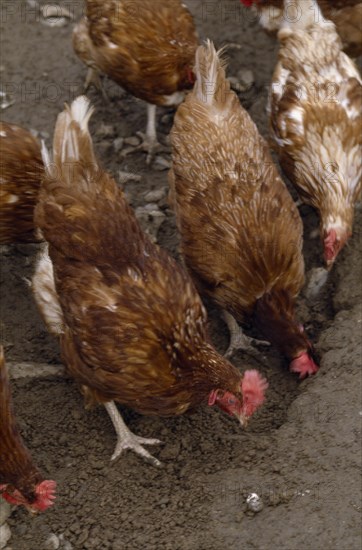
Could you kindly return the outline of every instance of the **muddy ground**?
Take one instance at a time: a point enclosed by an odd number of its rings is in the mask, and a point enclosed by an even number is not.
[[[42,550],[48,548],[114,550],[222,550],[226,548],[297,550],[358,550],[361,546],[359,527],[361,500],[359,469],[361,462],[360,434],[361,410],[361,212],[357,209],[354,234],[319,298],[309,301],[302,296],[299,301],[299,315],[322,357],[319,374],[301,383],[289,372],[277,352],[267,349],[257,359],[234,356],[235,365],[242,366],[247,362],[263,371],[270,383],[267,403],[254,418],[244,433],[235,422],[218,411],[204,408],[192,416],[166,420],[144,417],[125,409],[124,416],[131,429],[139,435],[160,437],[165,445],[152,449],[164,467],[155,469],[130,452],[114,464],[109,463],[116,437],[104,408],[85,411],[80,393],[71,379],[60,378],[13,380],[15,407],[23,435],[45,475],[59,482],[56,506],[36,518],[30,517],[24,509],[15,509],[8,521],[13,535],[7,546],[13,550]],[[17,1],[2,4],[2,42],[1,81],[16,103],[5,111],[2,118],[39,131],[49,146],[56,116],[64,104],[80,92],[86,70],[73,53],[71,43],[72,22],[63,28],[45,26],[30,5]],[[193,12],[201,38],[211,37],[218,47],[231,41],[240,44],[240,49],[229,49],[229,75],[237,76],[239,69],[252,69],[255,81],[251,90],[240,94],[240,99],[262,131],[267,136],[266,91],[276,58],[277,46],[275,38],[266,36],[237,0],[228,2],[204,2],[186,1]],[[24,278],[31,276],[37,245],[3,248],[1,267],[1,336],[9,365],[24,361],[59,364],[58,344],[45,332]],[[104,83],[111,100],[107,106],[95,89],[88,92],[97,109],[90,126],[102,164],[117,177],[119,170],[131,170],[143,177],[140,182],[127,183],[126,192],[133,207],[145,205],[147,192],[167,186],[167,171],[146,167],[144,154],[138,153],[123,161],[113,146],[114,138],[131,136],[145,127],[145,107],[108,80]],[[319,225],[315,213],[307,207],[300,208],[305,226],[305,252],[307,271],[321,262],[320,242],[310,234]],[[158,204],[166,218],[158,234],[158,242],[176,255],[177,239],[174,220],[164,198]],[[221,352],[227,347],[227,334],[217,312],[209,309],[212,335]],[[158,109],[160,140],[166,137],[172,125],[172,109]],[[255,515],[246,509],[245,498],[252,491],[263,497],[264,509]],[[64,2],[79,18],[82,3]]]

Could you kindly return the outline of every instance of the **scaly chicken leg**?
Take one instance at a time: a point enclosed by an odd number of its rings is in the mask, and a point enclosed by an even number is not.
[[[150,165],[153,159],[156,152],[171,152],[168,148],[160,144],[157,139],[156,126],[156,105],[151,104],[147,103],[147,122],[146,133],[141,132],[137,132],[137,136],[139,136],[142,140],[141,144],[135,147],[130,147],[123,151],[122,150],[122,155],[125,156],[131,153],[141,150],[147,152],[147,157],[146,161],[147,165]]]
[[[157,439],[145,438],[136,435],[131,432],[126,425],[114,402],[110,401],[111,402],[105,403],[105,407],[110,417],[117,434],[118,441],[114,452],[110,460],[114,460],[119,457],[122,452],[127,449],[131,449],[138,454],[143,457],[154,466],[160,466],[161,462],[150,454],[149,452],[142,447],[142,444],[147,445],[159,444],[163,442]]]
[[[227,350],[224,355],[225,357],[230,358],[236,350],[242,350],[250,353],[255,356],[256,350],[254,345],[261,344],[259,345],[270,346],[270,342],[255,339],[244,334],[242,328],[238,324],[234,317],[230,313],[223,309],[223,318],[229,330],[230,334],[230,341],[229,346]]]

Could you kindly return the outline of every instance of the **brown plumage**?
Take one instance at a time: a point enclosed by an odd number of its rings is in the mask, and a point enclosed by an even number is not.
[[[137,0],[130,2],[123,0],[86,0],[86,15],[74,29],[73,38],[73,45],[76,53],[90,69],[91,73],[97,71],[107,75],[134,96],[154,105],[177,105],[183,98],[183,91],[192,87],[193,81],[192,70],[197,41],[197,36],[192,17],[186,6],[179,0]],[[148,109],[148,127],[146,136],[150,150],[155,144],[156,137],[155,128],[155,110]],[[93,79],[90,74],[87,82]]]
[[[361,0],[317,0],[324,17],[330,20],[335,24],[345,52],[352,57],[356,57],[362,54],[362,4]],[[284,10],[284,0],[241,0],[241,2],[248,6],[254,4],[257,12],[260,17],[260,23],[267,31],[274,32],[278,31],[283,21],[286,17],[293,18],[294,16],[292,8],[289,12]]]
[[[0,244],[7,244],[38,241],[40,237],[35,234],[33,218],[35,205],[40,184],[43,173],[43,163],[42,163],[39,143],[30,132],[14,124],[0,122],[0,177],[1,181],[0,190]]]
[[[299,8],[303,14],[295,24],[286,24],[279,32],[280,47],[279,58],[272,81],[269,107],[272,133],[283,169],[297,188],[303,201],[316,208],[320,216],[321,235],[324,245],[324,256],[328,267],[332,265],[338,253],[352,233],[354,206],[361,190],[362,180],[362,82],[356,66],[341,50],[341,45],[332,22],[325,20],[319,15],[319,22],[314,24],[313,10],[317,9],[313,2],[302,1]]]
[[[34,511],[42,511],[53,504],[54,497],[53,493],[56,485],[54,481],[45,480],[34,463],[31,456],[22,439],[17,426],[13,410],[10,387],[2,346],[0,346],[0,470],[0,494],[11,504],[23,505]]]
[[[257,325],[261,326],[265,335],[292,361],[309,351],[309,344],[294,317],[294,302],[304,282],[304,264],[302,254],[302,223],[297,209],[274,165],[266,144],[248,114],[241,106],[237,97],[230,89],[223,66],[212,44],[197,49],[196,60],[196,83],[193,91],[178,109],[171,135],[173,150],[173,162],[170,174],[171,194],[181,235],[182,251],[188,268],[202,291],[241,322],[253,318]]]
[[[212,389],[221,392],[220,396],[235,394],[234,402],[239,403],[243,395],[241,387],[243,376],[207,342],[205,310],[188,274],[164,251],[150,241],[142,231],[122,192],[111,177],[100,168],[95,158],[87,125],[91,113],[87,99],[81,96],[58,119],[54,136],[54,160],[52,165],[44,152],[45,161],[48,171],[36,210],[36,220],[49,244],[49,254],[54,270],[54,285],[61,309],[60,327],[63,358],[71,375],[82,384],[88,403],[106,403],[115,400],[144,414],[154,414],[162,416],[178,415],[206,401]],[[39,303],[40,310],[46,315],[46,309]],[[137,451],[149,458],[143,449]],[[36,299],[41,302],[41,292]]]

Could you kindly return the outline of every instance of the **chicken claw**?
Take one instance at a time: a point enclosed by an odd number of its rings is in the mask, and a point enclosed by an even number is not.
[[[124,450],[130,449],[137,453],[154,466],[161,466],[161,462],[150,454],[147,450],[142,447],[142,444],[145,445],[161,444],[162,442],[157,439],[146,438],[133,434],[128,428],[124,422],[114,402],[113,401],[105,403],[105,407],[111,419],[117,434],[118,439],[115,450],[111,458],[112,461],[118,458]]]
[[[224,357],[229,358],[233,355],[235,351],[242,350],[251,354],[254,355],[258,352],[257,351],[254,346],[256,345],[271,346],[270,342],[255,339],[244,334],[241,328],[237,322],[231,314],[224,310],[223,313],[223,318],[228,327],[230,334],[230,341],[229,346],[227,350],[224,355]]]
[[[166,152],[170,153],[170,149],[160,144],[157,139],[156,128],[156,105],[148,104],[147,102],[147,126],[146,133],[141,132],[137,132],[136,135],[140,137],[142,141],[140,145],[122,151],[122,155],[125,156],[130,153],[136,152],[140,150],[148,152],[146,162],[149,166],[152,162],[156,152]]]

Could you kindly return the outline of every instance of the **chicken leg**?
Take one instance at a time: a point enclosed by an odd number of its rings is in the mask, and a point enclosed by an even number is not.
[[[244,334],[242,328],[238,324],[234,317],[229,313],[225,310],[223,310],[223,318],[229,330],[230,334],[230,341],[228,349],[224,355],[226,358],[230,358],[236,350],[242,350],[251,353],[252,355],[256,355],[256,350],[254,346],[259,344],[266,346],[270,346],[269,342],[252,338]]]
[[[147,124],[146,133],[141,132],[137,132],[137,136],[139,136],[142,140],[141,144],[135,147],[129,148],[121,152],[125,157],[127,154],[135,152],[140,150],[148,152],[146,161],[147,165],[150,165],[153,159],[156,152],[171,152],[168,148],[160,144],[157,139],[156,126],[156,105],[151,104],[147,103]]]
[[[163,442],[157,439],[149,439],[133,434],[128,428],[124,422],[114,402],[110,400],[110,402],[105,403],[105,407],[110,417],[116,432],[118,441],[114,452],[111,458],[112,461],[119,457],[122,452],[127,449],[130,449],[146,459],[149,462],[155,466],[160,466],[161,462],[150,454],[149,452],[142,447],[142,444],[147,445],[159,444]]]

